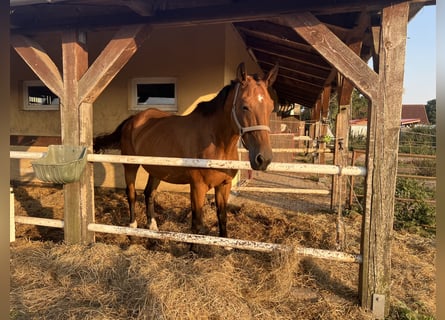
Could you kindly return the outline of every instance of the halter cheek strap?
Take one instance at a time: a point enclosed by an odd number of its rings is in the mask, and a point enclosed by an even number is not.
[[[270,132],[271,131],[269,127],[265,125],[258,125],[246,127],[242,127],[236,115],[235,108],[236,110],[236,101],[238,94],[240,83],[237,83],[235,93],[234,99],[233,101],[232,116],[236,125],[237,125],[239,131],[239,135],[242,137],[245,133],[253,131],[265,130]]]

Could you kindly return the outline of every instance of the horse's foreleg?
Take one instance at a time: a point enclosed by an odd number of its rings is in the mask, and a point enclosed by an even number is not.
[[[231,186],[230,182],[226,184],[223,184],[219,186],[215,187],[215,200],[217,209],[217,213],[219,228],[219,237],[227,237],[227,227],[226,229],[227,221],[227,204],[230,194]]]
[[[137,224],[135,212],[136,194],[135,185],[135,181],[137,172],[139,165],[124,164],[125,177],[126,185],[127,185],[126,189],[126,193],[129,206],[130,217],[130,221],[129,226],[133,228],[137,228]]]
[[[149,174],[149,178],[146,186],[144,190],[144,192],[146,208],[147,224],[149,225],[149,229],[152,230],[158,230],[156,219],[156,216],[154,208],[154,200],[155,192],[160,183],[160,180],[156,178]]]
[[[203,222],[203,207],[204,205],[206,192],[208,191],[208,187],[204,184],[190,184],[191,199],[192,221],[192,225],[191,229],[192,233],[199,234],[203,234],[208,233],[206,229]]]

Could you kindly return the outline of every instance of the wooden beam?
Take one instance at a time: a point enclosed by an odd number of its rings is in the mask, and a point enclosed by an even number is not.
[[[78,81],[88,68],[88,56],[85,44],[79,41],[80,34],[74,30],[69,30],[62,33],[62,56],[63,70],[64,92],[64,98],[61,102],[61,112],[62,144],[69,144],[78,145],[80,129],[78,115],[79,117],[78,110],[79,106],[78,97]]]
[[[265,52],[254,51],[255,55],[258,60],[270,61],[273,63],[279,62],[280,68],[286,68],[292,70],[296,73],[300,73],[311,77],[321,79],[323,82],[330,73],[330,69],[322,68],[300,61],[293,59],[289,59],[289,57],[284,57],[276,55],[273,55],[273,52],[263,53]]]
[[[82,104],[79,100],[79,80],[85,73],[88,68],[88,53],[86,47],[86,38],[84,33],[73,30],[67,30],[62,33],[62,57],[63,63],[64,97],[61,101],[61,116],[62,144],[67,145],[85,146],[92,152],[92,104]],[[64,185],[64,241],[70,244],[79,243],[90,243],[94,242],[94,233],[87,230],[87,225],[94,222],[94,181],[93,177],[92,164],[88,163],[79,181]]]
[[[61,74],[58,68],[42,47],[38,43],[27,37],[17,34],[13,34],[11,37],[11,43],[15,50],[38,77],[51,91],[61,99],[63,98],[63,84]]]
[[[360,267],[359,292],[362,306],[373,311],[374,317],[382,319],[389,313],[391,286],[391,240],[393,228],[394,210],[394,200],[396,181],[400,124],[402,104],[403,82],[409,3],[406,2],[384,8],[382,14],[379,53],[379,73],[376,87],[378,95],[374,95],[368,117],[368,139],[366,165],[368,171],[365,182],[365,202],[363,215],[361,252],[363,256],[363,263]]]
[[[341,166],[346,166],[348,163],[348,151],[349,121],[351,113],[351,96],[354,87],[350,81],[342,77],[337,92],[338,107],[339,109],[336,117],[335,136],[336,138],[334,152],[334,164]],[[342,176],[332,176],[331,209],[336,210],[338,214],[341,214],[346,195],[346,190],[347,186],[346,181],[346,177]]]
[[[100,54],[79,82],[79,97],[81,102],[88,103],[93,103],[115,76],[131,58],[143,41],[149,37],[151,33],[151,26],[147,25],[132,25],[121,27],[121,28]]]
[[[93,129],[93,117],[92,104],[99,95],[134,54],[143,41],[149,35],[147,26],[136,25],[121,28],[97,58],[90,68],[88,68],[88,57],[86,47],[86,38],[82,37],[82,33],[72,30],[64,31],[62,37],[62,46],[64,81],[64,98],[61,104],[62,134],[62,144],[69,144],[86,146],[92,153]],[[64,186],[65,204],[65,242],[70,243],[87,243],[94,242],[94,234],[87,227],[89,223],[94,223],[94,180],[92,164],[87,164],[79,182],[75,182]]]
[[[155,10],[154,15],[142,16],[131,14],[119,14],[84,16],[80,19],[78,15],[73,15],[60,20],[49,20],[26,23],[15,29],[19,32],[49,31],[53,30],[57,31],[76,27],[82,29],[107,27],[137,24],[147,24],[166,27],[179,27],[202,24],[215,24],[248,21],[266,20],[281,15],[297,12],[310,11],[316,15],[331,15],[335,14],[360,11],[364,9],[364,3],[360,1],[331,1],[327,7],[325,1],[320,0],[314,1],[308,1],[282,0],[278,1],[262,0],[250,0],[246,1],[230,1],[221,4],[210,1],[200,6],[187,5],[170,9]],[[385,0],[377,0],[371,2],[367,0],[365,9],[369,11],[378,11],[389,2]],[[435,0],[414,0],[415,2],[427,4],[435,4]],[[150,14],[149,9],[137,9],[139,13]],[[193,3],[196,1],[179,1],[186,3]],[[396,0],[393,2],[401,2],[404,0]],[[159,1],[162,3],[167,1]]]
[[[341,166],[347,166],[349,158],[349,121],[351,117],[351,98],[354,87],[351,81],[339,74],[339,84],[337,88],[338,112],[336,119],[335,133],[336,141],[334,149],[334,164]],[[336,210],[337,214],[337,242],[338,247],[343,248],[344,246],[345,235],[342,226],[343,225],[342,218],[344,205],[346,204],[347,186],[347,177],[340,175],[332,177],[331,209]],[[360,40],[349,45],[350,49],[356,54],[360,54],[362,44]]]
[[[374,71],[378,73],[379,71],[379,55],[380,47],[379,49],[380,43],[380,35],[381,27],[379,26],[372,26],[371,30],[372,36],[373,46],[372,50],[373,66]]]
[[[321,136],[326,136],[328,129],[328,124],[327,122],[330,100],[332,88],[330,85],[326,85],[324,88],[322,93],[320,97],[320,102],[321,106],[320,115],[321,124],[320,133]],[[318,157],[319,159],[319,163],[321,164],[325,164],[326,162],[325,155],[324,153],[320,153]],[[325,149],[326,147],[326,142],[322,141],[319,145],[320,150],[321,149]]]
[[[321,57],[315,53],[310,53],[306,51],[300,50],[287,45],[280,44],[280,42],[284,42],[286,40],[265,40],[258,38],[247,36],[245,38],[245,42],[248,47],[253,50],[268,53],[279,56],[296,61],[299,61],[312,66],[316,67],[320,69],[330,70],[333,68]]]
[[[326,85],[321,95],[321,120],[323,121],[327,120],[329,111],[330,100],[331,96],[332,89],[331,85]]]
[[[157,9],[155,5],[158,2],[149,2],[142,0],[127,0],[122,3],[134,11],[139,15],[144,16],[150,16],[154,14],[155,13]]]
[[[62,47],[64,78],[64,99],[61,105],[62,131],[62,144],[83,145],[92,153],[93,131],[93,108],[92,104],[100,94],[133,55],[141,44],[149,36],[149,27],[141,25],[136,25],[121,28],[97,58],[90,68],[88,68],[88,57],[86,47],[86,38],[81,37],[82,33],[72,30],[64,31],[62,38]],[[79,181],[64,186],[65,204],[65,242],[70,243],[89,243],[94,242],[94,233],[88,230],[87,225],[94,222],[94,184],[93,165],[88,163]]]
[[[331,64],[346,78],[350,80],[361,92],[370,98],[376,95],[375,85],[378,79],[377,73],[370,69],[367,64],[333,33],[312,14],[309,12],[304,12],[279,17],[272,20],[278,23],[287,25],[292,28],[311,45]]]

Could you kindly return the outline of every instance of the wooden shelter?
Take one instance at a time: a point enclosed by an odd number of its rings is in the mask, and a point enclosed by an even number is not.
[[[367,170],[361,252],[363,259],[360,269],[360,285],[359,292],[362,306],[372,311],[376,317],[382,317],[389,309],[391,255],[390,246],[393,217],[398,141],[401,113],[405,48],[407,23],[423,6],[436,4],[434,0],[323,1],[317,0],[307,1],[195,0],[150,1],[131,0],[10,0],[11,46],[49,89],[60,98],[61,144],[86,146],[91,153],[93,136],[92,117],[94,102],[156,28],[184,27],[194,25],[232,24],[241,36],[247,49],[260,68],[266,71],[277,61],[280,65],[279,75],[274,87],[281,103],[296,103],[312,108],[313,120],[321,120],[327,117],[329,100],[332,90],[337,90],[340,111],[337,117],[336,134],[335,165],[346,166],[346,153],[351,94],[354,86],[371,101],[368,123]],[[90,163],[78,182],[65,185],[65,240],[69,243],[86,243],[94,241],[94,233],[87,230],[87,225],[94,221],[93,170]],[[114,35],[91,65],[88,58],[89,48],[85,35],[86,30],[115,30]],[[41,33],[56,33],[61,35],[60,56],[55,58],[62,60],[62,71],[58,68],[53,60],[33,38]],[[334,185],[346,183],[344,177],[339,175],[334,178]],[[332,201],[334,205],[339,203],[342,194],[335,194]],[[368,67],[367,62],[372,57],[375,70]]]

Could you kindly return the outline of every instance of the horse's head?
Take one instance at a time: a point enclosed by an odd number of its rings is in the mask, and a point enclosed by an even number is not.
[[[276,78],[278,71],[278,64],[271,70],[264,79],[260,79],[255,75],[247,75],[244,63],[242,63],[238,66],[237,73],[237,82],[235,86],[235,90],[232,109],[232,119],[234,124],[239,132],[243,145],[249,152],[249,159],[252,169],[257,170],[265,170],[272,160],[272,151],[269,134],[270,130],[269,125],[270,116],[274,108],[274,103],[269,93],[268,88],[272,85]]]

